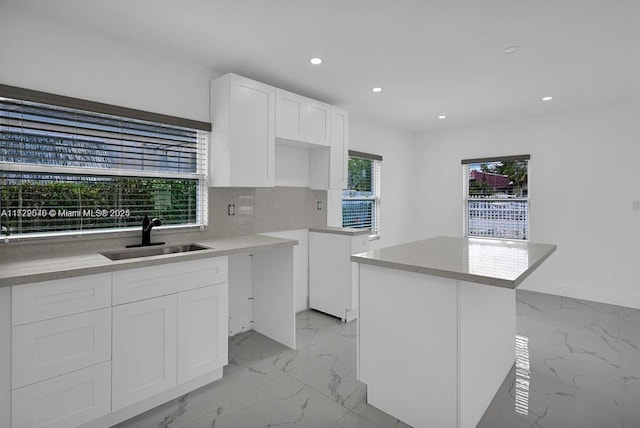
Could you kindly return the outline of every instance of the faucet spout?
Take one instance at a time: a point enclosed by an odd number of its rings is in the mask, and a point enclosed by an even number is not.
[[[148,216],[145,214],[142,224],[142,246],[148,246],[152,245],[151,242],[151,231],[154,226],[159,226],[163,223],[157,218],[154,218],[150,220]]]

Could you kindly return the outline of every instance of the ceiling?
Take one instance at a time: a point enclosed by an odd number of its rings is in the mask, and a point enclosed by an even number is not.
[[[636,0],[184,0],[2,0],[71,26],[76,26],[178,59],[207,66],[214,75],[230,71],[342,107],[349,111],[414,133],[492,120],[535,115],[640,99],[640,1]],[[310,57],[321,56],[325,62],[317,67],[309,63]],[[503,49],[516,45],[522,49],[509,55]],[[384,88],[380,94],[370,91],[375,85]],[[541,97],[552,95],[553,101],[543,102]]]

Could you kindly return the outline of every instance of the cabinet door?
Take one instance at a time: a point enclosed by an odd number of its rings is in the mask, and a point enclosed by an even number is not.
[[[331,107],[331,135],[330,158],[329,166],[330,170],[329,175],[329,188],[341,190],[346,189],[347,185],[348,151],[348,140],[349,130],[348,113],[341,109],[335,107]]]
[[[274,187],[275,149],[275,88],[237,75],[230,75],[229,147],[230,155],[230,185],[237,187]]]
[[[306,98],[296,94],[276,88],[276,138],[281,138],[301,142],[305,140],[306,108]]]
[[[12,399],[11,426],[15,428],[66,428],[79,426],[109,413],[111,406],[110,384],[111,378],[110,362],[105,362],[87,368],[18,389],[12,391]]]
[[[228,350],[228,284],[223,284],[183,292],[178,294],[178,384],[221,368],[227,364]]]
[[[318,101],[307,99],[306,108],[306,140],[308,143],[327,146],[330,146],[331,142],[331,106],[327,104]]]
[[[113,366],[112,403],[112,412],[142,400],[176,385],[177,355],[177,295],[174,294],[113,307],[113,341],[112,362]]]

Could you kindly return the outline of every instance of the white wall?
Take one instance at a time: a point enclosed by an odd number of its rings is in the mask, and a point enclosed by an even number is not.
[[[422,237],[441,235],[462,236],[461,159],[507,155],[531,154],[530,171],[530,232],[532,241],[555,243],[559,250],[520,287],[537,291],[640,308],[640,287],[635,268],[640,262],[640,210],[632,210],[634,200],[640,200],[640,187],[638,181],[638,160],[640,156],[640,105],[615,105],[593,110],[499,122],[441,133],[419,135],[421,173],[420,178],[422,199],[420,208],[424,214],[421,232]]]
[[[89,100],[209,122],[209,82],[213,76],[208,70],[200,66],[173,59],[158,52],[151,52],[135,46],[104,38],[88,30],[72,29],[48,20],[43,20],[31,14],[27,15],[10,5],[2,5],[0,16],[0,70],[0,83]]]
[[[415,159],[416,151],[415,136],[411,133],[388,127],[350,113],[350,124],[349,149],[383,156],[381,168],[381,204],[380,239],[371,241],[370,249],[394,245],[418,239],[419,224],[422,220],[416,211],[418,202],[416,191],[420,189],[416,182],[418,175],[418,164]]]

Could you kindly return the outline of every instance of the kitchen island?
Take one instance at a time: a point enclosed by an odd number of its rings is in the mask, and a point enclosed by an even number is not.
[[[475,427],[515,361],[515,288],[557,249],[555,245],[526,242],[467,238],[438,237],[352,255],[351,260],[359,264],[358,379],[367,385],[367,399],[368,403],[415,427]]]

